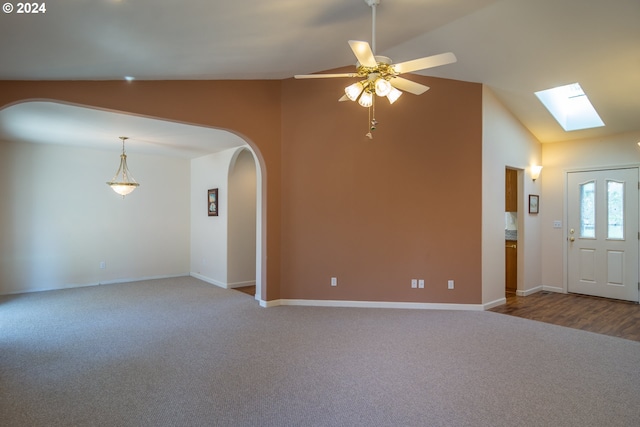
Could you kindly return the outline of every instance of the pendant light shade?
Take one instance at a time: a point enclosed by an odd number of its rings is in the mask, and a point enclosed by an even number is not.
[[[390,91],[387,95],[387,99],[388,99],[390,104],[392,104],[404,93],[399,90],[393,87],[391,87]]]
[[[386,80],[383,78],[378,78],[375,83],[375,91],[378,96],[384,97],[388,95],[391,91],[392,87],[390,83]]]
[[[136,182],[129,172],[126,159],[127,159],[125,152],[125,141],[129,137],[119,137],[122,141],[122,153],[120,156],[120,165],[113,179],[107,183],[116,193],[124,197],[134,191],[140,184]]]
[[[372,106],[373,102],[373,96],[371,92],[365,91],[364,91],[358,100],[359,104],[364,107],[368,107]]]
[[[364,89],[364,87],[362,83],[361,82],[357,82],[345,88],[345,93],[348,98],[352,101],[356,101]]]

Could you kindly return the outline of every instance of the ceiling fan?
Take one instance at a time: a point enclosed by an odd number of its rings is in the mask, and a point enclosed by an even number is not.
[[[364,0],[372,9],[372,46],[368,42],[349,40],[349,44],[357,60],[356,73],[295,75],[295,79],[334,78],[338,77],[353,78],[360,78],[361,80],[346,87],[345,93],[338,101],[344,101],[348,100],[357,101],[362,107],[372,107],[374,103],[374,95],[386,97],[392,105],[404,92],[419,95],[427,91],[430,87],[398,76],[403,74],[456,62],[457,60],[454,54],[450,52],[393,64],[390,58],[383,56],[375,55],[375,39],[376,7],[382,0]],[[375,129],[376,122],[374,117],[371,121],[371,130]],[[367,137],[373,137],[368,132]]]

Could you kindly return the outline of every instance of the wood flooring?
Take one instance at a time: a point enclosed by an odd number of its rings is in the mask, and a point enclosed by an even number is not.
[[[256,286],[254,285],[252,286],[247,286],[235,288],[233,289],[241,292],[253,296],[255,296],[256,290]]]
[[[636,341],[640,341],[640,306],[636,303],[575,294],[565,294],[543,291],[527,296],[507,295],[507,304],[490,309],[490,311],[544,322],[558,325]]]
[[[525,297],[512,294],[507,295],[507,304],[492,308],[490,311],[558,325],[636,341],[640,341],[640,305],[635,303],[574,294],[565,294],[542,291]],[[254,297],[256,290],[256,286],[247,286],[234,289]]]

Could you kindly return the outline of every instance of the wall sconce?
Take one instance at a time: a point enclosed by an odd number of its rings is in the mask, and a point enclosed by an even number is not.
[[[542,167],[542,166],[533,165],[532,167],[531,165],[531,176],[533,181],[535,182],[539,177]]]

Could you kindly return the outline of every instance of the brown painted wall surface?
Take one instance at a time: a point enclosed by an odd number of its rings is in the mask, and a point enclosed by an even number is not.
[[[480,84],[412,76],[411,79],[427,84],[431,89],[421,96],[405,94],[391,107],[385,99],[378,98],[375,115],[379,123],[372,141],[365,137],[368,130],[368,110],[352,102],[336,102],[350,79],[288,80],[283,82],[282,243],[283,276],[281,294],[283,298],[448,303],[481,303],[481,201],[482,91]],[[412,278],[425,280],[425,289],[411,289]],[[447,290],[447,279],[455,279],[455,290]],[[338,287],[330,287],[330,276],[338,277]]]
[[[481,204],[482,90],[479,84],[412,76],[432,88],[420,97],[406,94],[390,108],[384,100],[377,103],[378,128],[372,141],[363,136],[367,131],[367,110],[353,103],[338,103],[346,80],[224,81],[137,81],[132,83],[109,81],[40,82],[0,81],[0,107],[31,99],[47,99],[231,130],[247,139],[263,158],[267,196],[267,289],[261,297],[266,300],[285,298],[448,303],[481,303]],[[410,289],[410,279],[425,279],[426,289]],[[456,280],[455,290],[446,290],[447,279]],[[338,287],[329,287],[331,275],[339,278]]]

